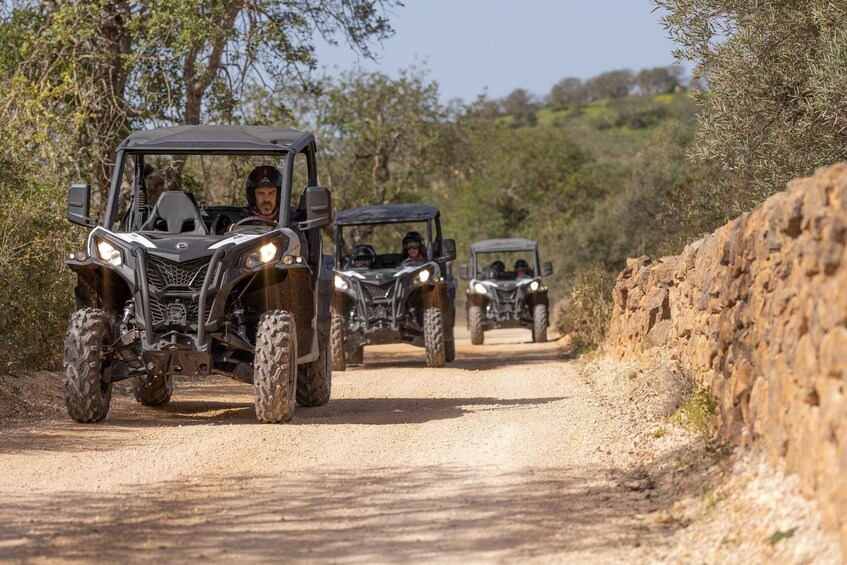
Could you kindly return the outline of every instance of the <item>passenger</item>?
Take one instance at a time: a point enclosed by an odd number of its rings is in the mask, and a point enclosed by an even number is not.
[[[515,262],[514,269],[516,278],[526,278],[532,276],[531,273],[528,262],[523,259],[519,259]]]
[[[406,234],[402,241],[404,258],[401,264],[418,264],[425,263],[427,259],[427,254],[423,236],[419,232],[411,231]]]

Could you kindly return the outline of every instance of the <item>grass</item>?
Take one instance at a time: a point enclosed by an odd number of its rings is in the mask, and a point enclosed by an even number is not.
[[[789,538],[793,536],[797,528],[791,528],[791,529],[783,531],[780,530],[775,532],[767,539],[768,543],[773,546],[781,540]]]
[[[711,436],[714,419],[717,411],[717,404],[708,387],[702,387],[693,391],[674,415],[674,419],[676,423],[698,433],[703,437],[707,437]]]

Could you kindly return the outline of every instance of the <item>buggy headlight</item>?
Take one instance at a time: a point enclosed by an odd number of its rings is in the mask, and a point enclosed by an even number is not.
[[[532,281],[529,285],[529,289],[534,292],[538,290],[541,284],[537,281]]]
[[[107,241],[103,240],[98,240],[96,247],[97,247],[97,254],[100,259],[114,266],[118,266],[122,264],[122,258],[121,251]]]
[[[340,276],[339,275],[335,275],[335,287],[340,290],[343,291],[348,290],[349,286],[348,282]]]
[[[481,294],[487,294],[487,290],[485,286],[482,284],[478,282],[477,282],[473,284],[473,290],[478,293]]]
[[[261,247],[256,251],[249,254],[245,263],[246,267],[251,268],[270,262],[276,258],[278,249],[276,243],[270,242]]]
[[[423,283],[427,282],[430,278],[431,274],[429,270],[427,269],[423,269],[418,273],[417,277],[420,282]]]

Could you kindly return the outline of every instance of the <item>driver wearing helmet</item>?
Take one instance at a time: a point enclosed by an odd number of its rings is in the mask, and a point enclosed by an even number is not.
[[[369,245],[360,245],[356,247],[351,255],[350,264],[353,268],[373,269],[376,261],[376,255],[374,249]]]
[[[404,259],[402,264],[418,264],[426,262],[427,255],[423,237],[418,231],[409,231],[404,237],[402,241]]]
[[[514,269],[516,278],[526,278],[531,276],[528,262],[523,259],[519,259],[515,262]]]
[[[246,179],[246,197],[249,205],[250,215],[260,217],[277,222],[279,214],[280,196],[282,188],[282,174],[274,166],[264,165],[253,169]]]
[[[505,264],[499,260],[495,260],[491,265],[488,275],[488,279],[501,279],[505,272]]]

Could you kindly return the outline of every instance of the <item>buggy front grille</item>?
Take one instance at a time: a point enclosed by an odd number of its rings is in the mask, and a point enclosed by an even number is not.
[[[395,286],[393,282],[387,285],[378,285],[366,283],[361,283],[361,285],[365,299],[369,301],[377,301],[392,300]]]
[[[151,296],[150,301],[150,312],[151,320],[154,325],[158,325],[163,324],[169,326],[196,326],[198,322],[199,308],[197,302],[190,298],[181,298],[165,297],[161,299]],[[207,319],[210,314],[213,298],[209,296],[206,300],[206,313]]]
[[[160,290],[165,290],[169,288],[177,288],[195,290],[199,290],[203,283],[210,261],[207,257],[181,263],[149,255],[147,261],[147,274],[149,283]]]

